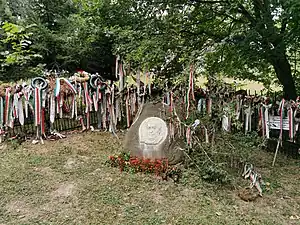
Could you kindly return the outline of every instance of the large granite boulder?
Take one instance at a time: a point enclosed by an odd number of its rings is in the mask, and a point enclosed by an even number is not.
[[[131,152],[131,155],[150,159],[158,159],[167,158],[170,164],[176,164],[183,160],[183,151],[184,145],[183,141],[179,138],[176,129],[174,132],[173,138],[171,138],[170,133],[170,128],[168,120],[169,116],[169,108],[165,106],[161,103],[146,103],[142,108],[140,112],[132,125],[129,129],[125,137],[125,149]]]

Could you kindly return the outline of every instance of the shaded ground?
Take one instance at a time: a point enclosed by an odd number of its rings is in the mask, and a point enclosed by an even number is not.
[[[237,191],[240,187],[244,187],[248,183],[243,181],[233,189],[218,187],[203,182],[191,171],[185,171],[184,175],[179,184],[175,184],[170,181],[162,181],[155,177],[147,175],[120,173],[118,169],[108,167],[104,164],[109,155],[119,152],[121,148],[119,143],[109,134],[103,133],[69,135],[67,139],[55,142],[46,142],[45,146],[25,144],[15,149],[5,145],[0,146],[0,224],[273,224],[300,224],[300,177],[299,162],[284,158],[280,155],[275,169],[271,169],[272,155],[264,152],[257,155],[258,168],[267,182],[271,182],[269,190],[263,197],[254,202],[244,202],[237,195]]]

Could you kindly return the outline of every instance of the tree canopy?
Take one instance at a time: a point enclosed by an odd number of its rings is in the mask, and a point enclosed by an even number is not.
[[[1,0],[0,10],[1,32],[0,56],[1,66],[1,79],[6,78],[28,77],[36,75],[40,68],[75,70],[79,68],[92,72],[99,72],[110,78],[114,70],[115,55],[119,55],[127,62],[131,69],[148,69],[153,71],[160,77],[174,78],[185,70],[191,62],[197,66],[199,72],[209,77],[221,75],[239,78],[246,78],[262,82],[268,86],[274,79],[283,86],[285,97],[295,99],[297,95],[295,83],[298,79],[299,38],[300,34],[299,18],[300,2],[296,0],[173,0],[166,1],[156,0],[149,1],[145,0],[66,0]],[[7,31],[8,24],[18,30],[12,36],[7,32],[14,32],[14,29]]]

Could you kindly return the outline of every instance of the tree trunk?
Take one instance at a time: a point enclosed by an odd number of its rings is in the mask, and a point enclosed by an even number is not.
[[[275,55],[277,56],[272,58],[271,62],[275,70],[277,77],[282,85],[283,85],[284,98],[287,100],[293,99],[294,101],[297,97],[297,92],[295,86],[294,80],[292,74],[291,67],[285,53],[283,53],[279,55]]]

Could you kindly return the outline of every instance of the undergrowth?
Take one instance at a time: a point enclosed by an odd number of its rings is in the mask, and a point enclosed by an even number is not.
[[[253,133],[246,135],[239,133],[230,134],[228,133],[218,133],[215,138],[214,144],[200,142],[196,136],[193,148],[188,150],[187,156],[186,167],[197,170],[200,177],[204,180],[210,182],[214,182],[222,184],[229,184],[233,182],[235,178],[241,175],[245,163],[251,161],[251,157],[255,152],[259,151],[260,147],[263,142],[261,138],[255,133]]]

